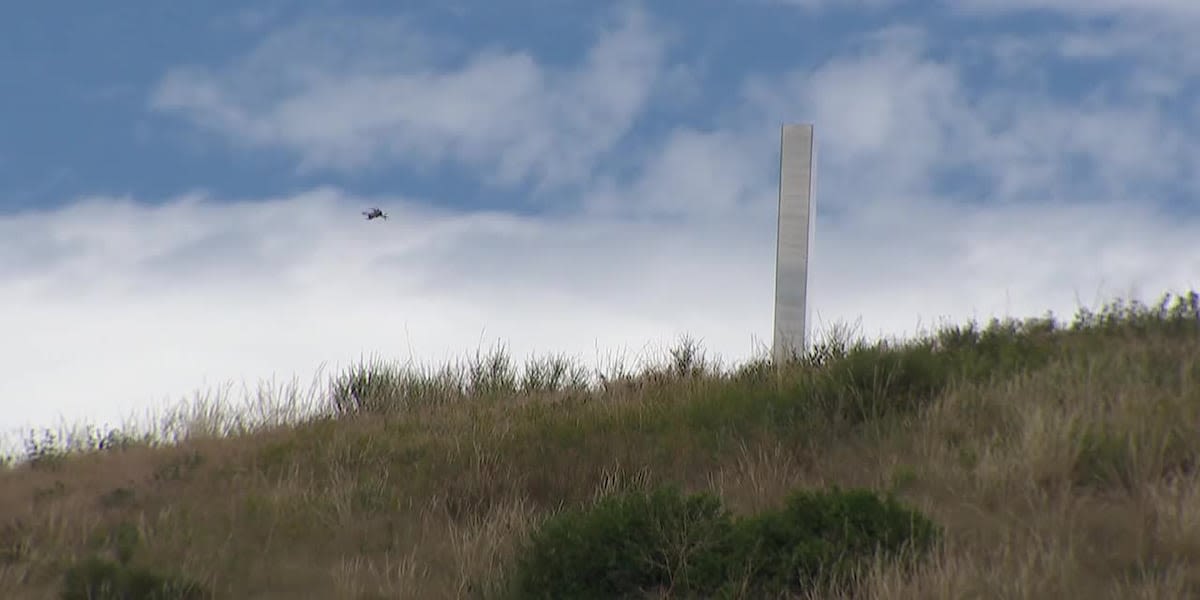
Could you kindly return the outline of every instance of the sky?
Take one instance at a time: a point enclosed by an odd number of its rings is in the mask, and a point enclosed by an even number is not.
[[[1200,36],[1200,4],[1191,0],[798,0],[318,2],[68,3],[49,0],[0,8],[0,432],[65,422],[110,423],[223,386],[315,377],[371,357],[437,366],[502,343],[519,363],[531,356],[567,355],[589,366],[656,355],[686,334],[729,365],[765,354],[772,326],[780,127],[785,123],[814,123],[817,150],[816,217],[808,295],[813,337],[842,323],[867,338],[908,337],[946,323],[1072,314],[1118,297],[1147,302],[1200,287]],[[379,205],[391,218],[367,222],[360,212]]]

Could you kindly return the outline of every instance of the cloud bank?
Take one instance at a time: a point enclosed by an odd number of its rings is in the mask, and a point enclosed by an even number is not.
[[[665,40],[650,28],[645,14],[630,8],[602,32],[578,65],[568,68],[549,67],[525,51],[501,48],[481,48],[462,56],[399,22],[348,19],[303,23],[269,35],[247,55],[222,68],[180,67],[165,75],[150,99],[153,109],[183,116],[239,145],[283,149],[299,157],[299,169],[356,169],[398,161],[429,166],[450,160],[479,169],[479,176],[497,184],[533,183],[554,185],[586,178],[594,161],[606,152],[632,127],[661,75]]]
[[[632,356],[690,334],[731,363],[759,354],[771,338],[779,126],[786,121],[815,121],[818,140],[817,219],[809,288],[815,330],[847,322],[867,337],[906,336],[948,321],[1072,313],[1116,296],[1150,301],[1161,293],[1200,287],[1200,255],[1190,251],[1200,233],[1193,204],[1198,169],[1197,114],[1177,110],[1196,97],[1187,62],[1131,42],[1141,29],[1131,27],[1108,48],[1087,28],[1047,38],[992,32],[952,54],[924,29],[900,25],[868,32],[814,68],[745,73],[729,92],[730,106],[705,126],[679,121],[632,149],[621,147],[673,79],[692,65],[667,59],[668,35],[649,13],[620,10],[576,65],[552,65],[520,49],[462,49],[442,40],[423,39],[405,20],[304,22],[269,33],[252,51],[222,66],[173,68],[150,92],[150,107],[250,152],[284,152],[300,169],[354,172],[401,165],[415,170],[446,161],[477,170],[480,181],[521,190],[559,187],[554,214],[463,211],[454,197],[363,196],[346,187],[325,186],[267,198],[231,198],[198,193],[162,198],[86,197],[60,209],[0,215],[0,329],[21,343],[0,345],[0,361],[13,375],[0,378],[1,429],[68,419],[108,420],[224,382],[296,377],[305,382],[322,363],[333,369],[372,355],[435,365],[504,341],[517,359],[562,352],[595,366],[614,354]],[[1062,89],[1052,76],[1065,60],[1130,60],[1139,67]],[[366,223],[358,211],[375,204],[392,219]]]

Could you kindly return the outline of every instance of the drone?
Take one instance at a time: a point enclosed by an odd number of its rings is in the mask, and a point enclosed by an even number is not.
[[[380,217],[386,220],[388,219],[388,215],[384,213],[378,208],[373,207],[368,210],[362,212],[363,215],[365,215],[367,220],[371,220]]]

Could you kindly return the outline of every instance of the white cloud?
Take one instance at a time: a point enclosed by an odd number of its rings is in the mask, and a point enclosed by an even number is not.
[[[818,215],[836,210],[817,230],[812,289],[817,307],[834,305],[847,314],[897,311],[927,318],[935,315],[992,314],[1036,315],[1047,309],[1070,315],[1076,293],[1088,304],[1117,295],[1143,296],[1192,287],[1200,281],[1200,258],[1178,255],[1174,250],[1200,234],[1200,221],[1193,215],[1181,217],[1169,198],[1153,196],[1149,184],[1197,185],[1190,174],[1200,152],[1189,140],[1195,124],[1174,122],[1153,99],[1096,93],[1081,101],[997,80],[984,87],[967,85],[964,66],[931,58],[921,35],[901,28],[872,37],[858,52],[838,57],[810,72],[794,72],[780,83],[762,79],[751,82],[747,95],[768,114],[801,115],[817,124],[819,155]],[[984,178],[982,199],[948,191],[935,185],[940,172],[953,167]],[[1094,167],[1084,175],[1071,169],[1078,160]],[[895,329],[870,325],[867,332],[892,333]]]
[[[17,375],[0,379],[0,397],[20,410],[3,414],[0,428],[50,421],[56,413],[104,418],[206,385],[298,374],[302,381],[323,361],[338,366],[371,354],[437,363],[503,339],[519,360],[531,353],[567,352],[587,361],[690,333],[730,360],[744,359],[770,338],[779,124],[814,120],[818,139],[818,206],[810,290],[813,315],[824,323],[860,321],[864,335],[905,335],[944,320],[1073,313],[1078,299],[1090,306],[1116,295],[1151,300],[1164,291],[1200,288],[1200,257],[1178,251],[1200,239],[1200,222],[1143,191],[1164,183],[1196,188],[1195,122],[1173,120],[1153,95],[1109,93],[1102,85],[1069,99],[1027,82],[1051,75],[1035,59],[1054,45],[1024,47],[1003,78],[972,86],[965,64],[934,59],[920,31],[892,28],[813,70],[750,78],[742,88],[743,105],[708,128],[681,126],[641,149],[634,176],[588,179],[591,163],[632,125],[648,90],[658,86],[660,47],[641,17],[632,16],[595,46],[581,69],[552,71],[525,54],[492,50],[447,71],[430,69],[440,50],[401,66],[314,50],[322,63],[270,72],[307,35],[270,42],[226,71],[177,73],[165,81],[159,99],[243,143],[291,148],[311,165],[341,166],[424,153],[488,167],[482,177],[502,181],[570,176],[591,183],[574,199],[589,210],[567,217],[448,212],[405,198],[360,198],[330,187],[282,198],[217,201],[198,194],[169,199],[88,198],[57,211],[0,216],[0,329],[27,343],[0,347],[0,363]],[[985,199],[947,191],[937,180],[950,167],[983,176]],[[414,107],[373,101],[418,86],[435,109],[412,121]],[[357,211],[374,203],[385,207],[392,220],[365,222]],[[310,122],[329,106],[346,118]],[[1180,71],[1163,69],[1164,84],[1181,81]],[[1096,167],[1084,177],[1071,169],[1077,161]],[[515,127],[546,114],[535,131]],[[605,87],[632,74],[627,87]],[[477,108],[460,98],[484,98]]]
[[[358,169],[403,160],[420,167],[451,159],[482,170],[484,179],[504,185],[529,180],[546,186],[588,177],[596,160],[624,136],[646,104],[663,66],[664,38],[641,11],[626,10],[617,22],[603,31],[581,62],[572,69],[548,68],[523,51],[495,48],[479,50],[461,63],[443,57],[454,54],[399,22],[369,24],[352,21],[309,23],[269,36],[254,51],[223,69],[181,68],[170,71],[157,88],[152,101],[153,108],[185,117],[242,145],[283,149],[299,155],[302,168]],[[360,28],[373,34],[362,37],[353,34]]]
[[[988,14],[1034,10],[1059,13],[1084,17],[1107,16],[1115,16],[1133,18],[1148,18],[1192,19],[1200,16],[1200,5],[1190,0],[943,0],[958,11]]]
[[[782,86],[759,81],[756,86],[768,90],[767,105],[777,112],[793,111],[808,115],[817,124],[822,164],[847,183],[857,179],[866,184],[894,190],[917,190],[930,179],[932,169],[946,167],[961,157],[952,146],[977,135],[979,124],[970,119],[970,108],[953,66],[926,60],[919,54],[919,41],[906,34],[875,42],[862,54],[836,58],[811,73],[793,73]],[[849,173],[869,170],[869,177],[854,178]],[[863,197],[878,196],[879,192],[863,192]]]
[[[1008,202],[1168,201],[1153,196],[1148,184],[1195,184],[1194,167],[1200,163],[1200,149],[1193,143],[1195,122],[1181,122],[1154,96],[1110,93],[1125,80],[1114,76],[1075,96],[1055,94],[1043,87],[1023,85],[1029,79],[1056,74],[1052,67],[1025,64],[1018,78],[1001,77],[983,86],[968,83],[968,70],[961,64],[932,58],[922,37],[905,30],[894,30],[872,38],[855,51],[839,56],[810,72],[795,71],[780,79],[755,78],[748,86],[747,96],[766,113],[786,117],[794,114],[817,124],[822,186],[838,194],[837,204],[894,204],[908,197],[940,197],[939,177],[955,169],[983,182],[981,197],[944,198],[948,201],[998,200]]]
[[[1150,18],[1157,19],[1200,18],[1200,5],[1191,0],[942,0],[942,4],[960,14],[987,16],[1006,13],[1036,11],[1086,18],[1112,16],[1140,19]],[[911,0],[750,0],[760,2],[791,6],[811,11],[822,10],[857,10],[920,4]]]
[[[0,218],[0,253],[0,264],[11,265],[0,280],[0,327],[21,343],[0,348],[7,374],[0,386],[7,407],[0,429],[52,422],[60,412],[74,419],[113,420],[143,407],[232,381],[250,385],[274,377],[308,380],[322,362],[335,368],[371,354],[435,365],[501,340],[521,359],[531,354],[566,352],[593,366],[608,356],[668,344],[688,332],[728,360],[743,361],[769,340],[774,246],[773,221],[756,216],[670,223],[591,218],[553,219],[431,211],[402,199],[362,199],[326,189],[257,203],[225,204],[193,195],[155,207],[99,197],[61,210]],[[814,313],[823,323],[860,321],[864,335],[907,335],[944,317],[959,323],[971,316],[1072,314],[1077,294],[1090,305],[1098,285],[1106,298],[1136,285],[1142,298],[1200,283],[1200,259],[1175,253],[1200,234],[1196,222],[1172,220],[1147,205],[1015,206],[983,210],[910,201],[889,223],[860,215],[824,223],[817,231],[811,287]],[[393,219],[366,223],[357,212],[365,204],[383,204]]]
[[[232,379],[253,384],[262,377],[299,375],[303,382],[322,361],[344,365],[366,354],[406,359],[411,348],[420,362],[439,363],[498,340],[509,342],[518,360],[532,353],[568,352],[592,363],[597,350],[641,352],[644,343],[670,343],[677,333],[690,332],[732,355],[750,355],[754,332],[770,329],[766,295],[754,293],[756,282],[769,284],[771,244],[746,230],[723,228],[721,233],[746,242],[734,247],[712,247],[708,230],[600,220],[551,221],[494,214],[455,214],[425,209],[401,199],[357,199],[327,188],[293,197],[238,204],[219,203],[193,195],[158,205],[140,205],[120,199],[92,198],[59,211],[0,217],[0,263],[8,266],[0,280],[1,328],[26,343],[0,348],[8,375],[0,384],[0,397],[18,410],[5,412],[0,428],[53,421],[59,411],[73,418],[114,418],[132,409]],[[357,212],[366,204],[382,204],[393,218],[386,222],[366,222]]]
[[[905,0],[752,0],[759,2],[792,6],[812,11],[833,9],[844,10],[876,9],[901,3]]]
[[[776,201],[774,179],[778,177],[777,157],[772,163],[772,153],[777,152],[778,140],[772,142],[771,131],[764,131],[767,135],[756,135],[754,131],[720,130],[700,131],[689,128],[678,128],[647,152],[638,176],[633,181],[618,181],[610,178],[599,182],[585,195],[584,207],[598,214],[660,217],[706,218],[735,214],[766,223]]]

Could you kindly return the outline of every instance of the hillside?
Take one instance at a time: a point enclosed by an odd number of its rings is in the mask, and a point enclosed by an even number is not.
[[[935,522],[941,534],[927,555],[904,564],[878,558],[854,577],[857,597],[879,599],[969,598],[1199,598],[1200,583],[1200,297],[1194,292],[1152,307],[1114,303],[1095,313],[1082,310],[1068,326],[1042,319],[953,326],[905,343],[864,343],[835,333],[797,361],[777,368],[760,361],[725,369],[708,361],[700,347],[686,339],[660,361],[632,371],[616,365],[596,381],[570,360],[550,357],[519,367],[500,349],[432,372],[374,360],[333,378],[330,400],[308,417],[286,393],[263,405],[270,418],[253,418],[201,404],[182,409],[174,424],[151,436],[119,432],[71,438],[32,436],[25,455],[0,467],[0,598],[53,598],[124,569],[146,580],[169,576],[193,581],[200,598],[450,598],[499,595],[511,583],[519,551],[548,516],[611,494],[673,484],[686,493],[709,492],[736,518],[777,510],[794,490],[867,489],[889,494]],[[647,597],[682,597],[673,582],[645,591]]]

